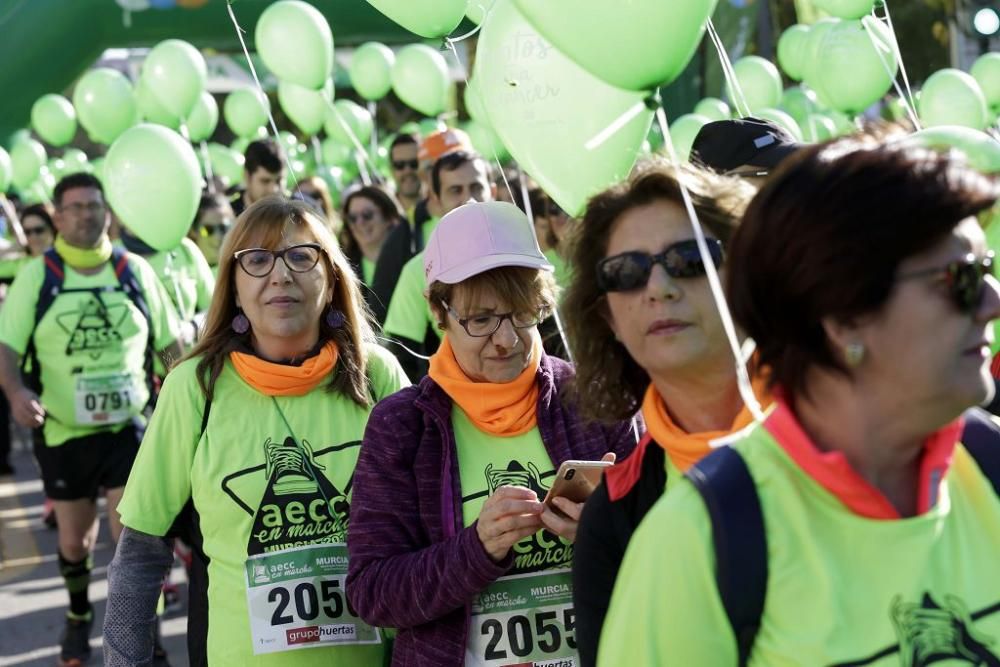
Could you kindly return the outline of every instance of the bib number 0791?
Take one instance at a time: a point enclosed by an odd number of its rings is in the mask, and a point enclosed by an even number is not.
[[[128,391],[112,391],[110,392],[87,393],[84,397],[84,406],[86,410],[93,412],[98,411],[119,410],[124,407],[127,408],[131,406],[131,400]]]
[[[278,626],[292,623],[297,620],[312,621],[319,617],[321,611],[328,619],[335,619],[343,616],[345,608],[352,617],[358,616],[341,590],[341,583],[339,579],[325,579],[320,582],[319,591],[312,581],[301,582],[291,589],[281,586],[273,587],[268,594],[268,601],[276,604],[271,617],[271,626]],[[294,608],[295,616],[288,613],[290,607]]]
[[[506,635],[511,654],[519,658],[524,658],[531,654],[536,647],[544,653],[555,653],[562,648],[563,641],[572,650],[577,649],[574,635],[575,621],[575,609],[562,609],[562,629],[557,621],[560,614],[556,611],[535,612],[532,616],[518,614],[509,617],[505,625],[500,619],[488,618],[482,623],[481,634],[489,637],[484,658],[488,660],[503,660],[509,657],[507,651],[500,647]]]

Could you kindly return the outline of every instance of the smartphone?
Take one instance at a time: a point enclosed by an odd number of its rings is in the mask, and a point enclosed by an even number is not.
[[[603,470],[612,466],[613,463],[606,461],[592,461],[570,460],[562,463],[557,473],[556,477],[543,502],[553,510],[559,511],[551,502],[558,495],[577,503],[582,503],[589,497],[600,481]]]

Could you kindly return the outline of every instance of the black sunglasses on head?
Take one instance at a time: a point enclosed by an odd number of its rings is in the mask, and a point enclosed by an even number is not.
[[[970,253],[960,260],[949,263],[942,267],[920,270],[900,275],[896,280],[904,280],[921,277],[939,277],[944,279],[952,300],[962,313],[971,314],[980,306],[985,288],[985,280],[987,275],[993,276],[995,252],[990,251],[981,259]]]
[[[659,254],[653,255],[638,251],[632,251],[601,259],[597,265],[597,285],[602,292],[615,292],[635,290],[644,287],[647,283],[654,265],[659,264],[671,278],[695,278],[705,276],[706,270],[695,239],[691,239],[678,242],[669,246]],[[706,241],[715,268],[721,267],[724,255],[721,241],[709,237]]]

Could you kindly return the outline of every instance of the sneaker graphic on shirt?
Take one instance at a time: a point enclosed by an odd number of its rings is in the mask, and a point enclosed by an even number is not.
[[[488,464],[484,472],[486,478],[489,494],[492,495],[499,488],[503,486],[517,486],[532,489],[540,499],[544,497],[548,491],[548,487],[543,485],[538,467],[532,462],[527,462],[527,469],[519,462],[511,459],[506,469],[495,469],[492,463]]]
[[[315,493],[319,490],[313,470],[324,470],[326,469],[315,461],[309,442],[305,441],[299,447],[291,437],[287,437],[282,443],[274,442],[269,439],[264,443],[265,454],[267,462],[265,473],[268,479],[272,479],[272,487],[276,495],[286,495],[294,493]],[[307,460],[309,465],[307,470]]]
[[[901,664],[905,667],[923,667],[938,663],[948,663],[952,661],[988,667],[1000,667],[1000,659],[994,651],[997,647],[996,640],[976,630],[972,614],[962,600],[952,595],[945,595],[943,604],[938,603],[929,593],[925,593],[920,603],[907,603],[898,596],[894,599],[890,613],[899,641]]]

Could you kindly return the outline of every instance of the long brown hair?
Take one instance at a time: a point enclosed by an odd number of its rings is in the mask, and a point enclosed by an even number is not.
[[[356,278],[332,234],[315,213],[303,202],[273,196],[260,199],[241,214],[226,237],[219,254],[219,270],[216,285],[202,338],[186,358],[198,358],[197,371],[199,384],[207,399],[212,399],[216,382],[230,353],[248,344],[250,333],[241,336],[234,333],[230,324],[238,312],[235,291],[235,273],[238,265],[233,254],[258,242],[265,248],[277,248],[289,226],[305,227],[322,249],[333,296],[331,307],[341,310],[345,316],[345,324],[335,329],[329,326],[323,316],[320,320],[320,341],[334,341],[338,347],[338,368],[334,373],[326,390],[343,394],[362,407],[370,407],[372,394],[367,377],[367,358],[364,346],[375,342],[370,317],[364,304]]]
[[[727,246],[740,214],[755,192],[751,186],[735,178],[725,177],[688,165],[677,168],[663,160],[654,160],[639,166],[630,178],[591,198],[583,218],[575,228],[569,244],[569,261],[572,279],[560,308],[577,370],[573,389],[581,414],[586,418],[608,422],[626,419],[638,411],[650,377],[616,338],[608,321],[610,317],[606,296],[597,285],[596,265],[606,254],[611,233],[617,220],[630,210],[662,199],[684,206],[678,179],[683,180],[691,195],[699,219],[710,234]]]

